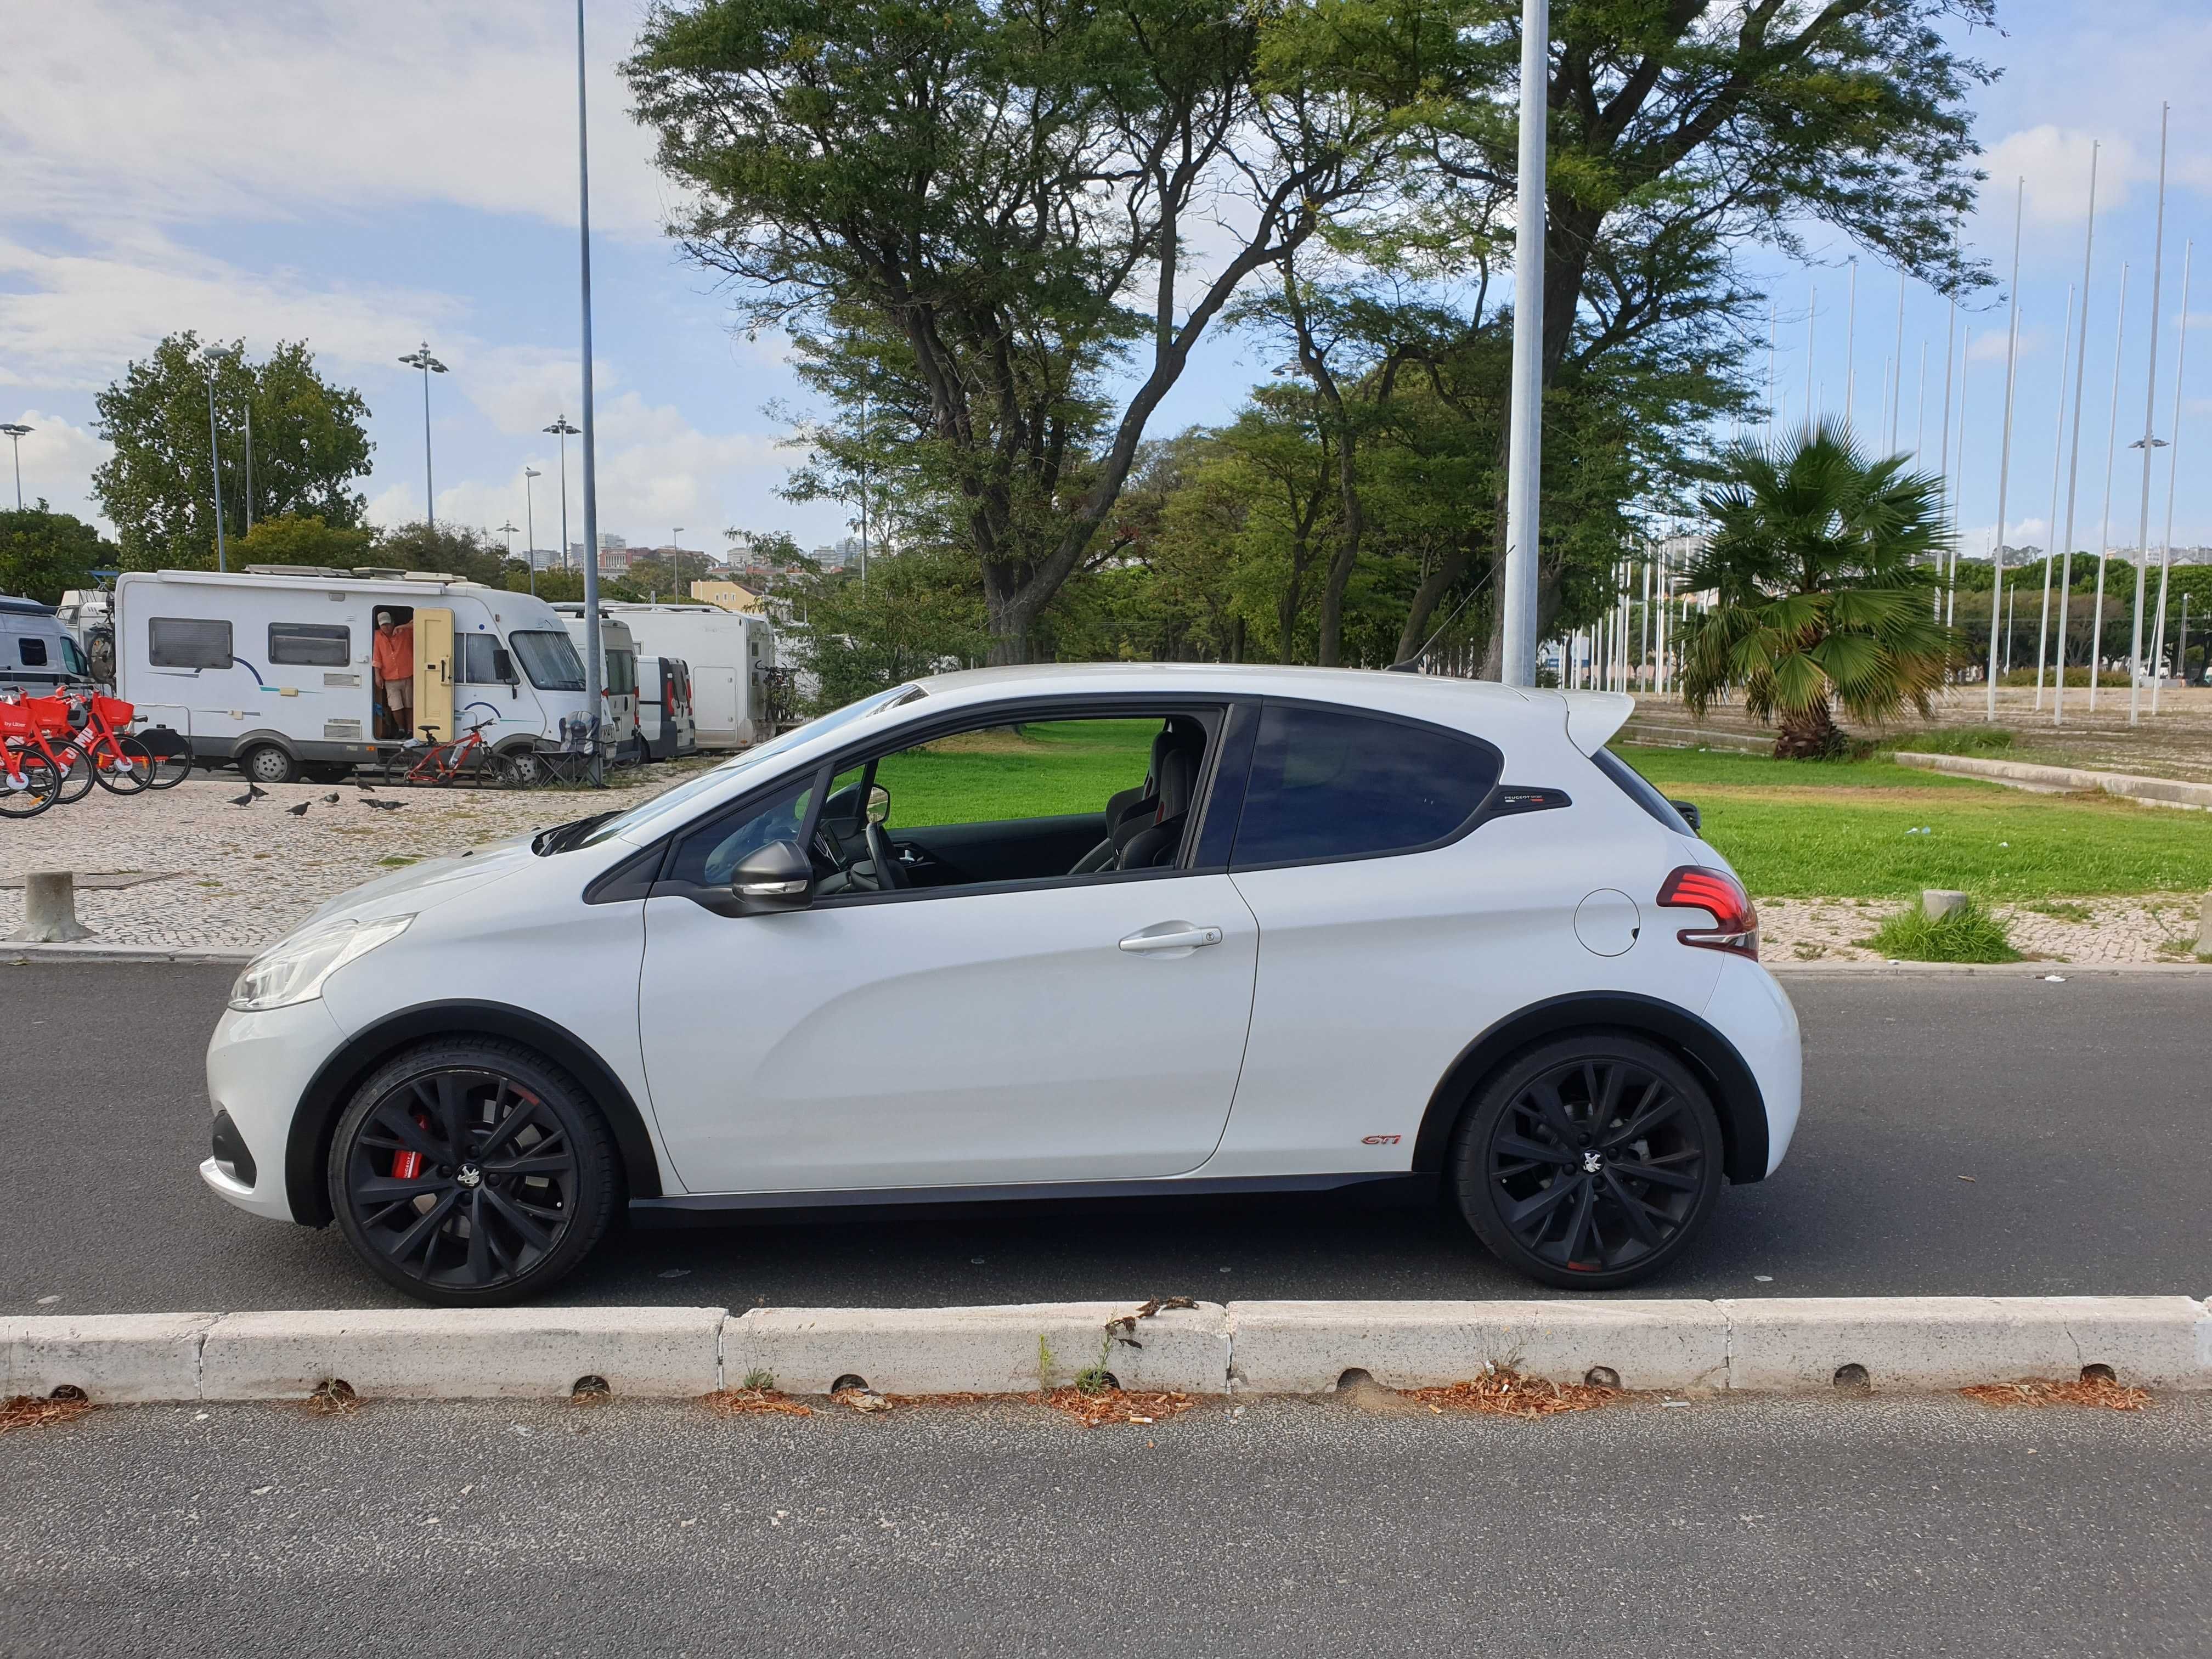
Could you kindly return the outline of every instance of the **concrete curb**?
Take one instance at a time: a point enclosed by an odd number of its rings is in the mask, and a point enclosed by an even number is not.
[[[1766,960],[1761,963],[1778,977],[1863,977],[1978,975],[1984,976],[2039,979],[2056,974],[2064,979],[2119,975],[2204,975],[2207,965],[2192,962],[2130,963],[2078,963],[2049,960],[1995,963],[1960,963],[1878,961],[1804,961]]]
[[[243,965],[255,958],[257,951],[210,950],[88,943],[73,945],[32,945],[0,943],[0,963],[13,965],[69,961],[108,963],[131,963]]]
[[[1900,765],[1972,778],[2039,793],[2100,792],[2147,804],[2194,810],[2212,809],[2212,784],[2076,768],[2061,767],[1960,755],[1901,750],[1892,757]]]
[[[2186,1296],[1565,1301],[1242,1302],[1146,1312],[1136,1304],[1078,1303],[923,1310],[577,1308],[207,1313],[0,1318],[0,1397],[75,1389],[102,1403],[302,1398],[335,1378],[363,1397],[469,1398],[566,1395],[585,1377],[601,1378],[616,1395],[677,1399],[739,1386],[760,1372],[785,1392],[817,1394],[851,1376],[887,1394],[1026,1394],[1101,1364],[1126,1388],[1206,1394],[1323,1392],[1353,1370],[1394,1387],[1443,1386],[1502,1365],[1558,1382],[1577,1382],[1601,1368],[1632,1390],[1820,1392],[1855,1366],[1874,1389],[1908,1392],[2032,1377],[2074,1380],[2089,1365],[2108,1366],[2120,1382],[2172,1389],[2212,1389],[2212,1305]]]

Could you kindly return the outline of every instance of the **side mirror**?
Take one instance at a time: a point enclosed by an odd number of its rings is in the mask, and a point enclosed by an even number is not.
[[[886,788],[878,785],[871,787],[866,804],[866,817],[868,824],[879,826],[887,821],[890,807],[890,797]]]
[[[504,683],[514,684],[517,678],[511,653],[504,647],[495,646],[492,652],[492,666],[495,678]]]
[[[1698,808],[1692,803],[1684,800],[1670,800],[1669,804],[1686,822],[1692,833],[1701,835],[1702,831],[1701,814]]]
[[[732,894],[740,914],[766,914],[803,909],[811,905],[815,876],[811,860],[797,842],[786,839],[763,846],[745,857],[731,874]]]

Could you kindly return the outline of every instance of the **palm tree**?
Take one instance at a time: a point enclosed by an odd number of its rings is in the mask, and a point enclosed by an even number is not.
[[[1841,424],[1827,422],[1774,444],[1741,441],[1723,453],[1721,481],[1705,493],[1702,505],[1714,529],[1686,575],[1688,589],[1714,594],[1711,611],[1688,618],[1680,684],[1689,709],[1701,716],[1718,695],[1741,687],[1749,713],[1779,727],[1773,751],[1778,758],[1832,758],[1849,747],[1831,712],[1833,702],[1858,721],[1881,725],[1910,705],[1924,718],[1960,648],[1932,612],[1932,574],[1917,562],[1949,548],[1938,477],[1909,471],[1905,455],[1867,460]]]

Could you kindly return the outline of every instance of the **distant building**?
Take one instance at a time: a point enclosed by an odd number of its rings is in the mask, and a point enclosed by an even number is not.
[[[735,580],[710,579],[692,581],[690,587],[690,597],[695,600],[714,605],[730,611],[757,612],[763,609],[761,593]]]

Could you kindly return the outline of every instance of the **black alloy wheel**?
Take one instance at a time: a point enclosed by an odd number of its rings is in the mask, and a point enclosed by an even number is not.
[[[1656,1045],[1625,1033],[1561,1039],[1525,1054],[1490,1081],[1462,1122],[1452,1162],[1457,1200],[1469,1226],[1506,1264],[1543,1283],[1595,1291],[1633,1284],[1656,1273],[1684,1249],[1711,1212],[1723,1180],[1723,1139],[1707,1091],[1680,1060]]]
[[[616,1209],[619,1183],[614,1151],[604,1121],[571,1079],[520,1044],[456,1040],[419,1048],[384,1066],[358,1092],[337,1127],[328,1166],[332,1207],[348,1242],[374,1272],[420,1299],[456,1305],[501,1304],[543,1291],[573,1270],[604,1235]]]

